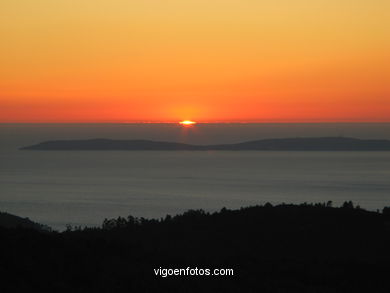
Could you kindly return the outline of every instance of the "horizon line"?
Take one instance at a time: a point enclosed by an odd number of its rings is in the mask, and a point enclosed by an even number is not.
[[[317,121],[313,122],[305,121],[299,122],[295,121],[289,122],[288,121],[284,122],[259,121],[196,121],[196,125],[205,124],[389,124],[390,120],[388,121]],[[131,121],[125,122],[127,121],[107,122],[97,122],[76,121],[72,122],[0,122],[0,125],[7,124],[175,124],[180,125],[180,121]]]

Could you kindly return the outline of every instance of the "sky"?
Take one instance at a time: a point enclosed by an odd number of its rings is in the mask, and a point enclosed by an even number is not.
[[[186,119],[202,122],[390,122],[390,1],[384,0],[130,0],[1,0],[0,8],[0,122],[30,123],[36,122],[175,122]]]

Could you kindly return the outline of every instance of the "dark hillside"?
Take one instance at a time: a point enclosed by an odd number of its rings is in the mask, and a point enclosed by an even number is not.
[[[390,292],[388,277],[390,265],[390,220],[387,209],[384,213],[370,212],[353,207],[352,203],[345,203],[342,208],[333,208],[330,203],[313,205],[269,205],[230,210],[223,209],[219,212],[210,214],[200,210],[192,210],[181,215],[158,220],[139,219],[131,217],[106,220],[100,229],[71,229],[62,233],[42,233],[33,230],[19,229],[0,229],[1,240],[0,271],[4,278],[0,285],[1,292],[137,292]],[[161,268],[171,269],[202,268],[234,268],[234,276],[169,276],[165,278],[155,275],[154,270]]]
[[[44,225],[39,224],[34,222],[27,218],[22,218],[8,213],[0,212],[0,227],[11,228],[18,228],[16,227],[22,228],[26,228],[40,230],[50,230],[50,228]]]

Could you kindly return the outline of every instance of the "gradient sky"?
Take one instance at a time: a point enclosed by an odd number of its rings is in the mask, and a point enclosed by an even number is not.
[[[390,121],[390,0],[133,0],[1,0],[0,8],[0,122],[169,122],[187,119],[206,122],[255,122],[295,122]]]

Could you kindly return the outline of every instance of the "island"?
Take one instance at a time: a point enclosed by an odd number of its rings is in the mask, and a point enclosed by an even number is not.
[[[201,145],[197,145],[174,142],[157,141],[147,140],[125,140],[103,139],[73,140],[65,140],[47,141],[37,144],[20,148],[20,150],[62,151],[160,151],[257,151],[353,151],[390,151],[390,140],[380,139],[363,139],[343,137],[304,137],[300,138],[288,138],[266,139],[229,144]]]

